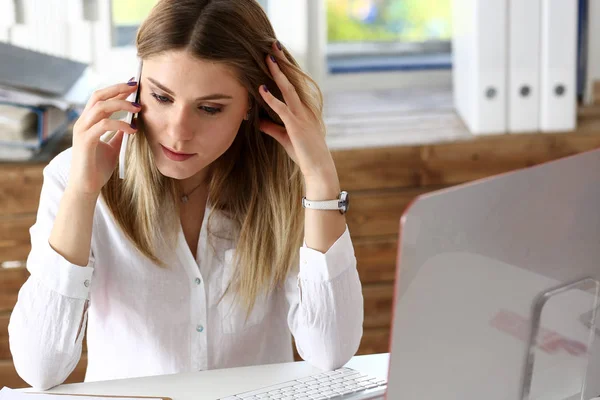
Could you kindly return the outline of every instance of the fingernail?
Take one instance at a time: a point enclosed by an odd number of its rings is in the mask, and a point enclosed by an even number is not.
[[[131,102],[131,103],[134,107],[141,108],[141,104],[140,104],[136,102]]]
[[[131,77],[128,81],[128,82],[132,82],[135,78],[136,77]]]
[[[282,48],[281,44],[277,39],[276,44],[276,45],[279,50],[282,50]]]
[[[129,86],[136,86],[137,84],[137,82],[133,81],[131,81],[127,83]]]
[[[136,125],[135,121],[132,121],[130,125],[132,129],[137,129],[137,125]]]
[[[272,55],[270,55],[270,58],[272,62],[276,63],[276,60],[274,56]]]
[[[266,85],[263,85],[262,87],[264,91],[265,92],[269,92],[269,90]]]

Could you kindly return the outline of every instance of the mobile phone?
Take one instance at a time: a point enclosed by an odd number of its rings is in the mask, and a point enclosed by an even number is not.
[[[123,135],[122,143],[119,156],[119,178],[123,180],[125,176],[126,160],[127,148],[129,136],[127,133]],[[142,69],[142,60],[138,58],[138,66],[137,71],[135,77],[135,81],[138,83],[137,90],[129,95],[126,100],[130,102],[139,102],[140,86],[141,88],[140,81]],[[125,121],[126,123],[131,124],[134,119],[139,113],[128,112]]]

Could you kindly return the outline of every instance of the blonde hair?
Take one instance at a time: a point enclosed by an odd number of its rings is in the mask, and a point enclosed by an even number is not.
[[[209,196],[208,200],[210,208],[209,226],[215,212],[222,213],[235,223],[235,280],[228,290],[234,290],[238,299],[250,313],[258,295],[273,290],[282,284],[292,268],[296,268],[303,237],[303,214],[301,204],[303,178],[298,167],[274,139],[259,131],[259,119],[268,119],[283,126],[281,119],[263,100],[257,89],[264,83],[279,100],[284,100],[266,65],[265,56],[273,53],[272,46],[276,39],[274,31],[264,11],[255,0],[160,0],[138,30],[136,43],[139,57],[145,58],[172,50],[184,50],[196,57],[233,67],[241,84],[248,90],[252,106],[248,121],[243,121],[231,147],[210,166]],[[155,255],[156,248],[172,246],[179,230],[179,210],[175,180],[164,176],[157,169],[149,146],[143,133],[143,117],[140,117],[138,134],[131,137],[127,155],[128,167],[124,181],[119,179],[117,169],[101,193],[117,222],[139,251],[164,268],[166,264]],[[279,66],[296,90],[303,104],[322,121],[323,98],[318,86],[300,67],[285,47],[286,60],[278,59]]]

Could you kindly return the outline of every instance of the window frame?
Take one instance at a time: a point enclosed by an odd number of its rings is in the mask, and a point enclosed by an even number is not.
[[[257,0],[263,7],[269,16],[277,36],[293,54],[302,68],[316,80],[324,93],[342,91],[380,90],[413,87],[452,87],[451,59],[451,42],[437,41],[418,43],[359,43],[349,44],[327,43],[326,1],[286,0],[285,6],[275,0]],[[110,80],[128,79],[136,67],[135,46],[114,47],[114,28],[112,17],[112,0],[98,0],[99,29],[96,34],[97,42],[95,58],[98,62],[98,70]],[[383,54],[396,59],[395,66],[388,68],[342,68],[343,72],[331,66],[336,62],[348,58],[362,57],[366,64],[376,65],[375,60]],[[122,60],[114,64],[113,60]]]

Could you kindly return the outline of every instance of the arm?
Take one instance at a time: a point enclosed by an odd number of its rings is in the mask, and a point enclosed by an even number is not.
[[[89,289],[93,271],[93,258],[89,249],[91,244],[74,239],[77,235],[69,234],[69,223],[73,232],[85,224],[91,233],[93,213],[89,213],[89,205],[76,203],[75,199],[65,194],[65,180],[57,166],[58,162],[54,161],[44,169],[44,180],[36,222],[30,230],[32,248],[27,260],[27,268],[31,275],[21,289],[9,323],[9,343],[15,367],[22,379],[35,388],[44,390],[62,383],[71,373],[80,359],[87,316]],[[69,253],[69,258],[87,266],[83,267],[71,263],[50,245],[49,238],[55,234],[57,239],[53,244]],[[76,245],[83,246],[79,254],[73,251]],[[83,249],[87,252],[84,262]],[[61,162],[65,154],[60,154]]]
[[[337,211],[305,210],[305,246],[300,249],[300,269],[297,277],[291,276],[286,285],[286,295],[289,305],[288,324],[295,338],[299,353],[306,360],[323,369],[334,369],[343,365],[355,354],[362,336],[363,310],[363,301],[360,281],[357,272],[353,246],[343,216]],[[275,96],[265,84],[258,90],[265,101],[280,118],[284,127],[269,120],[262,120],[259,129],[279,142],[293,161],[298,165],[304,177],[307,198],[311,200],[328,200],[338,198],[340,185],[335,166],[325,139],[325,125],[318,109],[307,107],[290,81],[280,68],[280,62],[287,67],[287,55],[281,43],[275,40],[272,45],[272,54],[265,56],[265,61],[281,93],[281,98]]]

